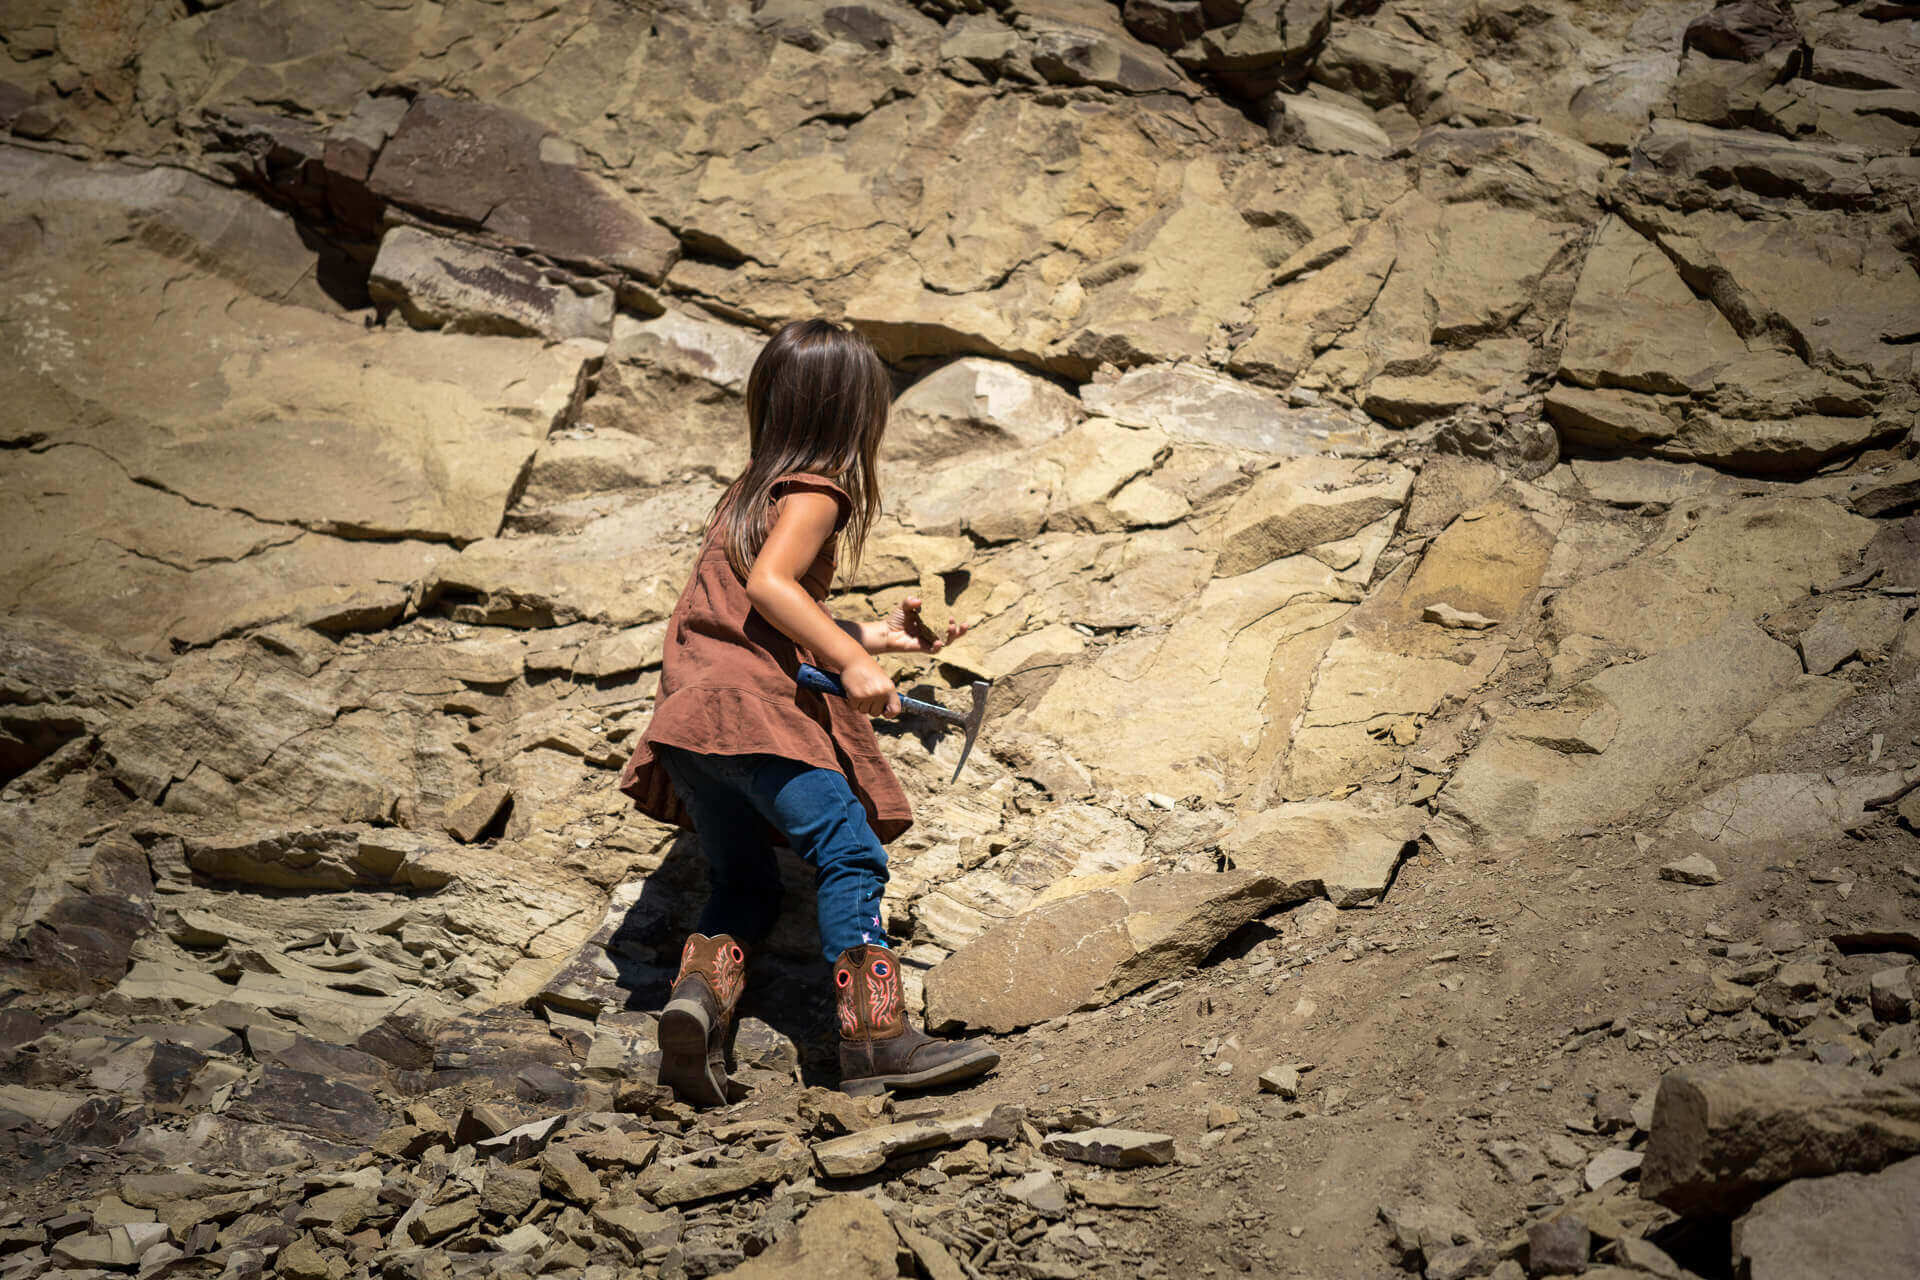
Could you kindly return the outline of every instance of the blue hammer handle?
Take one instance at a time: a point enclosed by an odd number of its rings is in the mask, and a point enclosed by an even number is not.
[[[810,664],[800,663],[797,670],[796,680],[801,687],[822,693],[846,698],[846,692],[839,678]],[[968,716],[949,708],[903,695],[900,699],[903,709],[937,717],[965,727]]]

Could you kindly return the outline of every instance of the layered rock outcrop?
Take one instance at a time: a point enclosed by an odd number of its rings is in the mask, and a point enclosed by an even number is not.
[[[935,1023],[1012,1033],[1160,988],[1299,910],[1346,921],[1386,902],[1408,857],[1497,874],[1524,852],[1617,834],[1649,858],[1767,862],[1824,840],[1911,841],[1920,771],[1903,717],[1920,685],[1920,290],[1911,207],[1920,191],[1920,73],[1910,5],[1100,0],[623,3],[27,2],[9,7],[0,79],[0,771],[0,1051],[22,1169],[106,1148],[251,1172],[370,1146],[537,1158],[532,1114],[473,1116],[458,1134],[389,1100],[453,1086],[588,1114],[646,1062],[655,998],[703,893],[697,845],[634,816],[610,783],[651,709],[663,631],[709,507],[745,459],[744,380],[768,332],[790,317],[829,315],[871,335],[897,379],[883,519],[838,607],[870,618],[912,593],[974,629],[904,681],[940,691],[991,678],[990,718],[959,787],[946,786],[957,744],[904,721],[883,736],[920,819],[897,847],[886,906],[916,1003]],[[549,1269],[665,1258],[674,1204],[757,1193],[808,1167],[796,1139],[708,1168],[691,1140],[640,1209],[598,1203],[567,1162],[434,1186],[389,1215],[357,1172],[322,1191],[341,1241],[377,1220],[385,1250],[488,1241]],[[210,1256],[247,1275],[256,1184],[118,1191],[145,1213],[236,1195],[198,1221],[108,1217],[0,1242],[72,1270]],[[792,910],[766,951],[776,1003],[817,1012],[805,869],[786,860]],[[1755,1256],[1857,1171],[1839,1164],[1756,1203],[1735,1247]],[[338,1280],[369,1259],[319,1233],[276,1242],[287,1275]],[[803,1061],[783,1032],[757,1024],[743,1080],[773,1092]],[[858,1251],[883,1275],[901,1247],[937,1276],[948,1245],[878,1229]],[[581,1119],[558,1146],[604,1173],[619,1132]],[[516,1188],[529,1172],[577,1217],[548,1235]],[[835,1247],[825,1220],[790,1236],[760,1266]],[[1037,1267],[1079,1256],[1050,1231],[1006,1246]],[[1494,1260],[1451,1229],[1428,1273]],[[629,1098],[652,1138],[677,1143],[679,1113]],[[1065,1193],[1024,1165],[1026,1204]],[[1718,987],[1702,1019],[1747,1006]]]

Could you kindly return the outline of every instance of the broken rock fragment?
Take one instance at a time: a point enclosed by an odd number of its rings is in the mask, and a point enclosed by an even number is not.
[[[1757,1280],[1810,1280],[1823,1276],[1845,1276],[1853,1280],[1902,1280],[1920,1273],[1920,1217],[1913,1209],[1920,1201],[1920,1159],[1909,1159],[1872,1174],[1845,1174],[1796,1180],[1766,1196],[1732,1226],[1731,1249],[1736,1273]]]
[[[445,827],[447,833],[462,844],[473,844],[496,821],[511,802],[512,793],[510,788],[501,783],[491,783],[465,793],[454,801],[446,818]]]
[[[1683,1214],[1739,1213],[1773,1186],[1791,1179],[1851,1171],[1867,1173],[1920,1150],[1920,1091],[1852,1069],[1782,1059],[1771,1063],[1717,1069],[1685,1067],[1668,1072],[1661,1080],[1641,1174],[1641,1194]]]
[[[1001,1104],[992,1108],[949,1116],[938,1116],[871,1128],[814,1145],[814,1159],[824,1177],[848,1177],[873,1172],[895,1156],[941,1146],[957,1145],[974,1140],[1008,1142],[1016,1138],[1025,1119],[1025,1108],[1015,1104]]]
[[[1477,613],[1458,610],[1443,602],[1424,607],[1422,620],[1451,629],[1485,630],[1498,625],[1498,621]]]
[[[793,1232],[762,1254],[724,1274],[731,1280],[787,1280],[791,1277],[810,1276],[832,1277],[836,1280],[896,1280],[899,1274],[900,1238],[885,1213],[874,1201],[855,1195],[835,1195],[818,1202]]]
[[[965,1027],[1007,1032],[1116,998],[1168,976],[1205,955],[1233,931],[1283,900],[1283,881],[1265,873],[1236,871],[1219,874],[1198,872],[1154,875],[1114,888],[1104,888],[1049,902],[987,932],[932,969],[925,978],[928,1029],[939,1031]]]
[[[1072,1133],[1049,1134],[1041,1148],[1048,1155],[1111,1168],[1129,1168],[1138,1166],[1167,1164],[1174,1159],[1174,1144],[1172,1135],[1114,1128],[1095,1128]]]
[[[1702,854],[1692,854],[1660,867],[1660,879],[1678,883],[1700,886],[1710,886],[1720,883],[1722,878],[1717,866]]]

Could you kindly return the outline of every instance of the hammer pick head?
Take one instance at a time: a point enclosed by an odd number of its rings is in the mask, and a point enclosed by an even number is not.
[[[969,689],[972,705],[964,723],[965,737],[962,750],[950,785],[957,781],[979,733],[983,720],[988,695],[991,685],[991,681],[977,680],[972,682]]]

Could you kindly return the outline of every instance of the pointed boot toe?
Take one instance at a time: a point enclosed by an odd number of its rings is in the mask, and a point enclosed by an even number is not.
[[[897,964],[890,950],[875,944],[864,944],[842,954],[835,966],[836,995],[841,1026],[841,1091],[857,1096],[886,1090],[936,1087],[984,1074],[999,1063],[999,1051],[981,1042],[938,1040],[913,1027],[906,1018]]]

